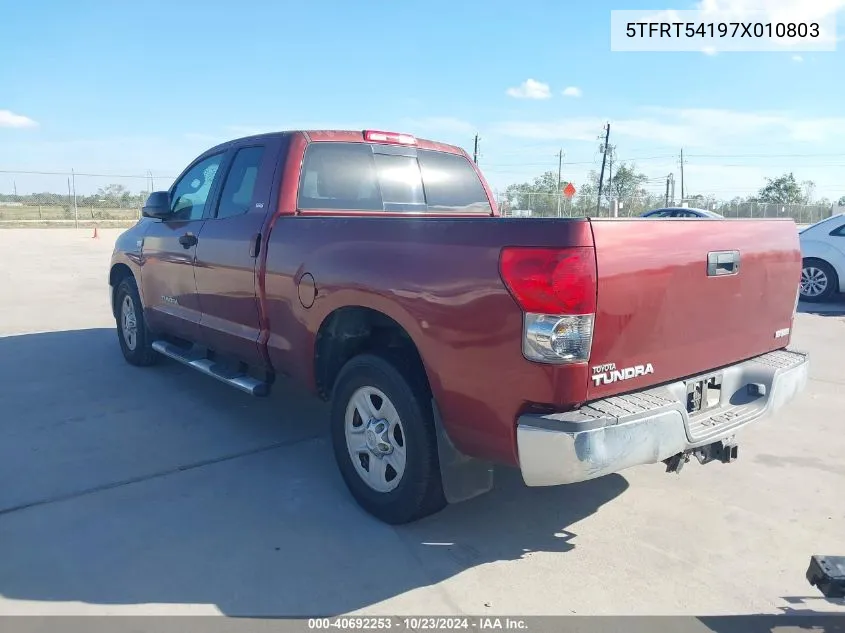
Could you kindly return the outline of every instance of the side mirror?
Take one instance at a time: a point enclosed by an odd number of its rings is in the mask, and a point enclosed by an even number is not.
[[[165,191],[161,191],[151,193],[142,209],[142,216],[147,217],[161,219],[165,219],[171,215],[171,204],[169,192]]]

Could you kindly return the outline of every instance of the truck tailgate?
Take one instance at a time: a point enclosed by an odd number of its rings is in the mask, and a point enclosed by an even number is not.
[[[631,219],[591,221],[596,251],[598,281],[597,308],[590,361],[589,401],[703,373],[788,345],[800,277],[801,256],[796,226],[792,221],[770,220]]]

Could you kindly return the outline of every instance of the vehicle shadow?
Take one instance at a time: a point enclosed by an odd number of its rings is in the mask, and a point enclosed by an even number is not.
[[[799,302],[797,313],[812,314],[821,316],[838,317],[845,316],[845,294],[840,294],[835,297],[833,301],[816,303],[808,302]]]
[[[784,598],[791,606],[779,607],[780,614],[754,614],[746,615],[701,617],[697,620],[714,633],[786,633],[790,631],[812,631],[830,633],[845,633],[845,615],[842,610],[845,605],[843,599],[831,599],[820,596],[810,597],[788,597]]]
[[[773,615],[767,614],[732,616],[722,616],[702,617],[697,620],[707,629],[715,633],[789,633],[801,631],[811,631],[815,633],[845,633],[845,617],[822,612],[802,611],[794,614],[786,613]],[[684,630],[682,627],[674,630]]]
[[[269,399],[252,399],[170,361],[145,370],[128,366],[120,356],[112,329],[91,329],[0,338],[0,571],[0,613],[33,612],[32,601],[113,605],[208,605],[230,616],[261,616],[335,614],[364,609],[379,611],[379,603],[397,597],[386,609],[390,613],[450,613],[456,608],[444,592],[414,592],[487,564],[507,564],[541,552],[564,556],[578,544],[571,527],[623,493],[629,485],[619,474],[567,487],[527,489],[514,469],[498,469],[494,491],[411,525],[392,527],[377,522],[354,505],[337,472],[326,436],[325,405],[281,383]],[[485,613],[484,587],[477,587],[471,611]]]

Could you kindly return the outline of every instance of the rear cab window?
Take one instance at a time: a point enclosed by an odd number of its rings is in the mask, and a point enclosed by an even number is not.
[[[399,146],[375,144],[321,141],[310,143],[306,150],[300,180],[297,208],[304,210],[350,210],[429,213],[467,213],[492,214],[492,208],[484,188],[474,168],[464,156],[439,151]]]

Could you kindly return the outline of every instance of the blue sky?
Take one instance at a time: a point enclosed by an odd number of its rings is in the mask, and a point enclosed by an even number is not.
[[[151,170],[161,183],[214,142],[253,132],[304,127],[380,128],[400,131],[470,147],[476,131],[481,137],[481,166],[495,189],[557,167],[557,149],[565,150],[564,178],[578,183],[600,163],[596,138],[608,120],[619,160],[629,160],[654,179],[678,172],[677,155],[684,147],[687,192],[713,194],[720,198],[751,194],[764,184],[763,178],[792,170],[798,178],[816,181],[816,195],[837,199],[845,194],[845,55],[841,53],[611,53],[609,29],[611,9],[693,9],[696,0],[589,2],[524,0],[520,2],[344,0],[143,3],[32,1],[3,14],[0,48],[0,170],[142,175]],[[43,190],[66,190],[66,177],[0,174],[0,192]],[[795,6],[797,12],[842,13],[845,0],[769,0],[767,7]],[[115,178],[77,178],[79,189],[94,188]],[[729,5],[751,4],[753,0],[732,0]],[[139,190],[143,181],[122,181]]]

